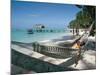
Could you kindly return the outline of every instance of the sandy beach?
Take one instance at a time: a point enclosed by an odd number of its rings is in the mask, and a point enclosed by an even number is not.
[[[45,62],[48,62],[52,64],[61,66],[66,67],[67,67],[80,70],[95,69],[96,67],[96,56],[95,43],[94,45],[95,41],[95,37],[91,37],[91,36],[87,39],[89,40],[86,48],[88,49],[83,53],[82,59],[80,59],[77,66],[75,68],[75,62],[74,64],[75,58],[73,57],[66,58],[60,59],[62,58],[56,58],[45,55],[44,54],[33,51],[32,43],[24,43],[12,41],[11,46],[11,48],[19,52],[29,56],[33,58],[35,58],[39,60],[41,60]],[[65,40],[66,42],[65,38],[63,39],[58,40],[60,39],[53,40],[55,39],[51,40],[46,40],[38,42],[40,43],[52,45],[58,45],[58,43],[62,43],[60,42]],[[68,40],[71,41],[69,40],[74,39],[72,38],[70,39],[67,39],[68,42]],[[89,47],[88,45],[89,43]]]

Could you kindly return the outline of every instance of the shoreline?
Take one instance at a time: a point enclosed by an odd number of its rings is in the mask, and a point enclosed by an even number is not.
[[[42,42],[42,41],[47,41],[50,40],[51,41],[52,40],[52,41],[55,41],[55,40],[63,40],[63,38],[64,36],[68,36],[69,37],[69,36],[72,36],[72,33],[63,33],[58,35],[57,33],[58,37],[56,36],[45,37],[44,33],[43,36],[39,36],[39,38],[37,38],[34,36],[33,35],[27,35],[27,36],[24,36],[27,37],[26,39],[24,37],[19,39],[13,39],[13,37],[11,38],[12,39],[12,41],[23,42],[23,43]],[[29,40],[28,40],[28,37],[29,37]],[[36,36],[38,36],[37,34]],[[35,38],[35,41],[34,38]],[[54,34],[53,35],[54,35]],[[55,34],[56,35],[56,34]],[[49,35],[48,35],[49,36]],[[39,39],[40,38],[40,39]],[[43,38],[43,39],[42,39]]]
[[[39,60],[41,60],[45,62],[47,62],[58,65],[63,67],[67,67],[75,69],[84,70],[91,69],[95,69],[96,67],[95,63],[96,64],[95,60],[97,59],[95,59],[96,55],[96,50],[92,50],[90,49],[86,51],[85,52],[83,56],[83,59],[79,60],[79,62],[77,66],[78,67],[74,67],[75,63],[74,65],[74,58],[66,58],[62,59],[50,57],[39,53],[37,52],[33,52],[32,49],[31,44],[32,44],[31,42],[29,46],[28,45],[29,43],[25,43],[13,42],[12,45],[12,47],[10,48],[14,49],[12,48],[17,49],[15,50],[24,54],[25,52],[25,54],[28,53],[30,53],[28,55]],[[43,56],[43,60],[42,58]],[[23,52],[24,50],[24,53]],[[71,61],[73,62],[70,62]]]
[[[69,43],[73,42],[75,40],[75,36],[74,38],[72,34],[68,34],[70,35],[63,36],[59,38],[55,39],[44,40],[40,41],[34,41],[42,44],[50,43],[48,44],[52,43],[51,44],[53,43],[58,44],[62,42],[62,43],[67,41]],[[96,42],[96,36],[89,36],[87,39],[90,41]],[[24,42],[15,41],[11,41],[11,43],[20,43],[30,45],[32,45],[33,42],[28,43]]]
[[[72,40],[76,37],[73,37],[73,33],[71,32],[65,32],[67,33],[62,33],[60,37],[59,35],[60,35],[59,33],[58,37],[53,37],[49,36],[52,38],[45,38],[41,40],[37,38],[34,40],[35,37],[34,36],[32,41],[32,39],[28,41],[26,38],[26,42],[24,38],[19,40],[20,41],[14,40],[13,41],[25,43],[31,43],[36,42],[43,43],[54,42],[52,43],[59,41],[63,41],[68,40],[69,42],[73,42],[70,40]],[[92,37],[88,39],[94,38]],[[41,38],[43,38],[42,36]],[[80,33],[79,32],[79,34],[80,34]],[[56,34],[55,33],[55,35],[56,35]],[[43,34],[43,36],[44,36],[44,35]],[[90,37],[90,36],[89,35],[89,37]],[[12,39],[12,38],[11,37],[11,39]]]
[[[48,62],[52,64],[58,65],[64,67],[66,66],[67,67],[75,69],[83,70],[87,69],[85,70],[90,69],[95,69],[96,67],[96,61],[95,63],[96,57],[96,50],[95,49],[97,48],[92,49],[90,45],[90,47],[88,46],[90,48],[86,48],[89,50],[85,51],[85,52],[83,56],[83,59],[80,59],[78,64],[77,67],[74,67],[75,63],[74,65],[74,58],[73,57],[71,58],[65,58],[61,59],[59,58],[55,58],[45,55],[44,54],[33,51],[32,43],[34,42],[30,43],[26,43],[14,41],[12,41],[11,44],[12,48],[11,46],[12,50],[13,48],[20,53],[22,53],[32,57],[33,58],[37,58],[35,59],[41,60],[45,62]],[[66,41],[66,36],[61,37],[64,39],[62,40],[60,39],[54,40],[56,39],[48,40],[41,41],[38,43],[45,43],[45,44],[49,43],[49,45],[52,44],[50,45],[54,45],[54,43],[56,40],[56,45],[57,43],[57,42]],[[94,35],[94,37],[90,36],[88,37],[89,41],[96,42],[95,37]],[[43,56],[43,60],[42,58]],[[67,40],[68,42],[68,39]],[[91,45],[91,42],[90,43]]]

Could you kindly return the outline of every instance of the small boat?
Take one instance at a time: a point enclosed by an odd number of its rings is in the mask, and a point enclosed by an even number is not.
[[[31,29],[30,28],[27,32],[29,33],[27,34],[34,34],[33,30]]]

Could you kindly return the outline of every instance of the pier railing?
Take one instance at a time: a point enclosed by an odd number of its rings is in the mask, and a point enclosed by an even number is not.
[[[33,29],[33,32],[55,32],[53,33],[62,32],[68,32],[68,30],[64,30],[63,28],[63,30],[59,30],[49,29]]]

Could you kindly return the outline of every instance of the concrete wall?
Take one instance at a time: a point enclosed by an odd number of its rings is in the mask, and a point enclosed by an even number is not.
[[[62,67],[60,66],[54,65],[50,63],[45,62],[34,58],[32,58],[23,54],[16,51],[12,49],[11,53],[11,57],[12,61],[11,59],[11,64],[13,64],[17,66],[19,66],[27,70],[29,70],[34,71],[38,73],[49,72],[53,72],[66,71],[71,71],[74,69]]]

